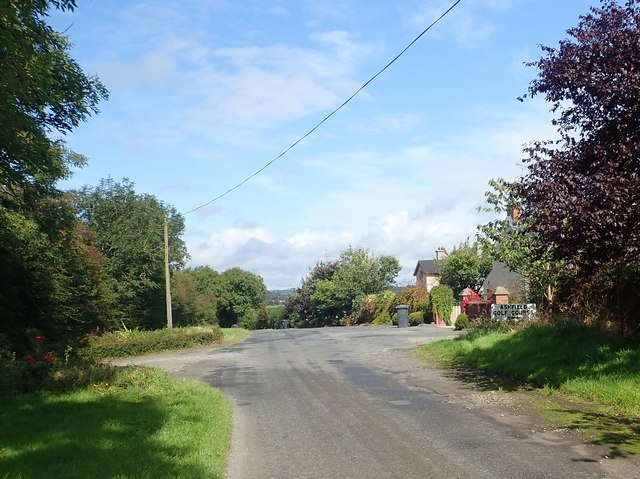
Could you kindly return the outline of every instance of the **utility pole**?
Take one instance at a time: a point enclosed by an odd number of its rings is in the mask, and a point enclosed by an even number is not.
[[[165,278],[165,288],[166,304],[167,326],[168,329],[172,329],[172,318],[171,295],[170,277],[169,256],[168,228],[168,219],[165,214],[164,221],[164,256]]]

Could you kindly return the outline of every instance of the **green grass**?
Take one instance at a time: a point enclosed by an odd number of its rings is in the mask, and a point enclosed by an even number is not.
[[[137,478],[222,478],[231,429],[231,407],[219,392],[197,381],[173,381],[163,371],[140,368],[119,368],[110,381],[95,384],[89,388],[61,394],[43,392],[4,398],[0,404],[0,470],[2,479],[79,478]]]
[[[571,323],[560,323],[553,325],[536,324],[510,331],[505,328],[497,331],[485,330],[472,331],[454,340],[439,341],[423,346],[418,354],[426,360],[449,365],[470,367],[540,388],[546,395],[556,395],[566,401],[561,407],[558,402],[545,406],[546,411],[565,426],[586,431],[597,441],[611,444],[625,452],[640,455],[640,343],[636,340],[613,337]]]
[[[229,345],[238,343],[244,340],[248,336],[249,332],[247,329],[239,328],[222,328],[222,332],[224,336],[223,339],[224,344],[228,344]]]

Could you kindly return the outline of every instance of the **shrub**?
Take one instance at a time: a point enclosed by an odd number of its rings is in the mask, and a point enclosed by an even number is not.
[[[373,323],[375,324],[378,308],[379,295],[375,294],[369,294],[358,300],[357,304],[352,316],[354,321],[359,324],[366,323]]]
[[[465,329],[469,327],[469,320],[468,316],[464,313],[460,313],[462,314],[459,314],[455,322],[455,330],[461,330]]]
[[[388,311],[384,311],[382,312],[376,316],[372,322],[373,325],[389,325],[393,324],[393,320],[391,315]]]
[[[219,326],[200,326],[195,327],[167,329],[148,331],[141,331],[133,330],[122,332],[115,332],[90,338],[87,346],[79,351],[80,357],[93,361],[122,357],[136,356],[150,353],[212,344],[223,338],[223,334]]]
[[[443,285],[438,285],[431,290],[430,295],[431,310],[449,325],[454,302],[453,294],[453,290]]]
[[[424,286],[412,286],[404,289],[397,294],[397,304],[406,304],[409,308],[409,312],[421,312],[426,314],[429,310],[429,294]]]
[[[412,326],[416,326],[424,323],[424,313],[420,311],[417,311],[409,313],[408,317],[409,325]]]
[[[267,308],[268,324],[268,328],[275,329],[279,329],[281,325],[281,322],[284,318],[285,313],[285,309],[284,305],[268,305]]]

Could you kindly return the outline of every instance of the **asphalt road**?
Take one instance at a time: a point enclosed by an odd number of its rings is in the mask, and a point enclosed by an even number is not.
[[[437,369],[424,367],[406,350],[435,339],[454,336],[454,331],[431,326],[401,329],[366,327],[301,330],[255,331],[242,343],[229,347],[202,349],[135,359],[136,363],[162,367],[179,377],[197,378],[221,390],[234,405],[234,432],[227,474],[229,479],[376,478],[482,479],[513,478],[640,478],[640,469],[621,459],[607,459],[605,450],[585,442],[574,434],[541,427],[517,401],[517,395],[504,395],[488,386],[478,389],[447,378]]]

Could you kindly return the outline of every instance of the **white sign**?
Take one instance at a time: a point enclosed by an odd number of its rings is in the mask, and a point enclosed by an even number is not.
[[[536,304],[491,304],[491,319],[496,321],[507,320],[512,320],[531,319],[536,313]]]

